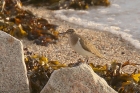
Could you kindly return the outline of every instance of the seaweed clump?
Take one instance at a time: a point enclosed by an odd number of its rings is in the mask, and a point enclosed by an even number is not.
[[[110,5],[110,1],[108,0],[40,0],[42,1],[38,0],[40,1],[36,0],[31,0],[31,1],[27,3],[32,4],[33,4],[37,6],[41,6],[42,5],[47,6],[48,9],[56,10],[61,9],[72,9],[70,8],[75,9],[87,9],[91,6],[109,6]]]
[[[107,65],[101,66],[103,65],[95,65],[92,63],[88,64],[91,66],[95,73],[104,78],[111,87],[120,93],[140,93],[140,71],[139,69],[135,69],[133,73],[126,73],[122,71],[123,68],[129,65],[134,66],[140,65],[140,64],[134,63],[132,63],[128,61],[124,62],[123,64],[115,61],[113,62],[112,62],[110,66],[106,64]]]
[[[0,11],[1,9],[0,16],[0,30],[1,30],[15,37],[20,39],[21,38],[27,37],[30,40],[34,40],[34,44],[35,42],[36,44],[46,46],[51,43],[56,43],[58,39],[58,36],[59,32],[55,29],[59,26],[52,24],[50,24],[47,20],[43,18],[39,18],[35,16],[34,16],[32,12],[28,10],[23,10],[21,7],[22,5],[20,1],[10,0],[2,0],[4,1],[0,1]]]
[[[54,70],[55,70],[66,67],[68,66],[65,64],[63,64],[58,61],[52,61],[48,60],[48,58],[43,55],[39,55],[34,53],[30,51],[29,50],[28,48],[24,48],[25,61],[27,72],[28,77],[30,86],[30,89],[31,93],[40,93],[40,92],[43,88],[45,86]]]

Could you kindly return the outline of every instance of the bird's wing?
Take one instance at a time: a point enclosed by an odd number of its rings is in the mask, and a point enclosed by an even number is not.
[[[97,48],[86,39],[82,37],[82,39],[81,37],[80,39],[80,43],[84,45],[85,46],[82,46],[84,49],[95,54],[97,56],[101,58],[103,58],[103,55],[99,52]],[[80,37],[82,36],[79,35],[79,37]]]

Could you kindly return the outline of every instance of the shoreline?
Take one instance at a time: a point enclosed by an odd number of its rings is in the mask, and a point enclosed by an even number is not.
[[[31,11],[35,14],[37,14],[37,16],[42,17],[48,20],[49,23],[58,25],[59,26],[57,29],[60,33],[65,31],[70,28],[75,29],[76,33],[77,33],[90,40],[96,47],[106,58],[107,59],[101,59],[95,56],[89,59],[89,62],[93,62],[95,64],[99,64],[103,65],[104,64],[108,64],[116,60],[118,62],[123,63],[129,60],[130,62],[135,63],[139,63],[140,65],[139,59],[140,61],[140,50],[135,48],[131,43],[127,41],[121,38],[121,37],[106,31],[102,31],[85,28],[84,27],[73,24],[54,17],[53,12],[52,10],[48,10],[44,8],[40,8],[36,9],[35,7],[26,6],[26,8],[24,6],[24,9],[29,9]],[[32,51],[39,54],[44,55],[50,60],[57,60],[60,62],[68,64],[69,63],[73,62],[77,62],[78,59],[80,59],[84,60],[84,57],[83,57],[71,49],[69,45],[68,46],[68,41],[67,36],[65,37],[60,37],[58,43],[56,44],[50,44],[50,45],[46,47],[44,46],[40,46],[35,44],[34,45],[32,41],[28,41],[27,39],[20,40],[23,42],[23,46],[26,47],[27,47]],[[136,67],[131,66],[127,66],[123,69],[128,72],[133,72],[135,68]],[[138,66],[139,67],[140,69],[140,66]]]

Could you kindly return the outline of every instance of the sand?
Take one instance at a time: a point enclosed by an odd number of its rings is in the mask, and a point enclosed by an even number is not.
[[[70,28],[75,29],[76,33],[80,34],[81,35],[91,41],[96,47],[105,57],[107,59],[103,59],[99,58],[96,56],[89,58],[89,62],[91,62],[95,64],[109,64],[114,61],[116,60],[118,62],[123,63],[129,60],[131,62],[140,64],[140,50],[137,49],[128,42],[125,40],[120,37],[122,36],[117,36],[111,33],[104,31],[100,31],[86,28],[76,25],[70,23],[56,18],[54,16],[53,11],[45,9],[46,8],[37,8],[29,6],[27,6],[23,8],[26,9],[28,9],[32,11],[33,13],[39,17],[42,17],[48,20],[49,23],[59,25],[59,26],[57,29],[60,33],[65,31]],[[85,58],[77,53],[69,46],[68,41],[68,37],[67,36],[61,37],[60,36],[58,43],[56,44],[50,44],[50,45],[46,47],[44,46],[40,46],[32,43],[34,42],[26,39],[21,40],[23,43],[24,47],[27,47],[32,51],[41,55],[45,55],[50,60],[57,60],[62,63],[66,63],[65,64],[77,62],[78,58],[79,59],[85,60]],[[135,67],[131,66],[126,66],[124,69],[125,72],[133,72]],[[140,68],[140,66],[136,66],[135,68]]]

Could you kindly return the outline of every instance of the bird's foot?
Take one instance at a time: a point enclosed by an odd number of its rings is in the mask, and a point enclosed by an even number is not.
[[[87,59],[86,58],[85,63],[88,64],[89,60]]]

